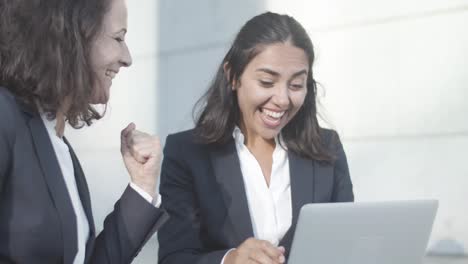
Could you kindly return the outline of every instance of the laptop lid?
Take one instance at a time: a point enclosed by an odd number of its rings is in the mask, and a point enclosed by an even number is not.
[[[342,203],[310,204],[304,205],[301,209],[288,262],[290,264],[308,263],[333,264],[421,264],[425,252],[438,206],[438,202],[434,200],[419,200],[415,201],[363,202],[355,203]]]

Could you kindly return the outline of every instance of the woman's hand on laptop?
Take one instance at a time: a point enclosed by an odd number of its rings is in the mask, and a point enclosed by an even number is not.
[[[224,261],[224,264],[241,264],[250,263],[273,264],[280,264],[285,262],[285,258],[284,255],[285,251],[284,247],[277,247],[273,245],[269,242],[264,240],[260,240],[253,238],[247,238],[240,246],[233,250],[229,252]]]

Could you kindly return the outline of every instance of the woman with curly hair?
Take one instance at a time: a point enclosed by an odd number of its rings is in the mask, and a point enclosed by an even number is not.
[[[92,105],[108,103],[112,80],[122,67],[130,67],[132,60],[124,38],[127,30],[127,10],[124,0],[1,0],[0,8],[0,263],[130,263],[145,242],[167,218],[165,211],[159,208],[160,199],[156,191],[156,183],[159,175],[161,154],[159,141],[156,137],[136,130],[134,124],[130,124],[121,132],[121,153],[130,177],[130,183],[104,222],[104,230],[96,236],[87,184],[79,162],[64,134],[66,122],[76,129],[102,118]]]

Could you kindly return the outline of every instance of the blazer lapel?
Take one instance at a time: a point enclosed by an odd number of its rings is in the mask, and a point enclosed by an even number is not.
[[[288,153],[290,172],[291,197],[292,201],[292,225],[279,244],[286,247],[287,251],[289,251],[292,241],[300,210],[303,205],[314,201],[314,187],[315,181],[314,162],[308,159],[303,158],[289,151]],[[289,252],[285,253],[289,255]]]
[[[64,136],[64,141],[67,145],[69,149],[73,164],[74,170],[75,179],[77,184],[77,188],[79,193],[81,202],[83,206],[88,222],[89,226],[89,238],[87,242],[86,249],[86,254],[85,263],[88,263],[89,258],[92,252],[92,248],[94,243],[95,235],[95,228],[92,210],[90,195],[88,187],[85,176],[79,161],[73,149],[66,138]]]
[[[236,149],[234,140],[232,140],[224,146],[215,148],[210,152],[211,156],[211,159],[216,179],[220,187],[227,210],[228,218],[226,229],[226,235],[231,245],[237,245],[249,237],[253,237],[253,231],[243,179],[239,160]]]
[[[77,244],[76,219],[72,205],[62,173],[54,150],[47,131],[39,115],[34,114],[29,121],[29,125],[37,156],[41,166],[44,177],[54,204],[57,210],[61,223],[61,228],[63,237],[64,259],[64,263],[72,263],[77,252]]]

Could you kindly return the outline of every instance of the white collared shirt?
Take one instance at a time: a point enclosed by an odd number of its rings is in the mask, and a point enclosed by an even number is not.
[[[273,153],[273,160],[270,181],[270,186],[267,185],[261,168],[257,160],[244,144],[244,136],[237,126],[233,133],[235,141],[245,188],[252,225],[255,238],[262,240],[266,240],[276,246],[278,245],[280,241],[291,226],[292,218],[291,190],[290,183],[290,176],[288,155],[287,151],[276,141],[276,146]]]
[[[240,164],[253,231],[256,239],[268,241],[274,245],[277,246],[290,227],[292,222],[292,208],[290,179],[289,162],[287,150],[280,145],[277,138],[275,139],[276,145],[272,156],[273,160],[270,181],[270,185],[267,186],[262,170],[257,160],[245,145],[244,142],[245,138],[240,129],[236,126],[233,132],[237,153],[239,158]],[[232,250],[231,248],[224,256],[221,262],[223,264],[227,255]]]
[[[76,217],[77,229],[78,250],[73,263],[76,264],[80,264],[84,263],[85,257],[86,246],[89,236],[89,224],[81,202],[76,182],[73,163],[69,149],[67,145],[62,138],[58,137],[55,130],[56,120],[50,121],[43,114],[42,117],[43,122],[47,130],[59,164],[71,201],[74,211]]]
[[[78,249],[73,264],[83,264],[85,259],[86,249],[86,245],[89,238],[89,224],[80,198],[75,179],[73,162],[71,156],[68,146],[63,139],[57,136],[55,128],[56,124],[56,119],[49,121],[43,113],[41,117],[48,133],[58,161],[72,204],[76,218],[77,228],[77,241]],[[132,188],[147,201],[157,207],[159,207],[161,203],[161,198],[159,194],[153,200],[152,196],[132,182],[130,182],[130,187]]]

